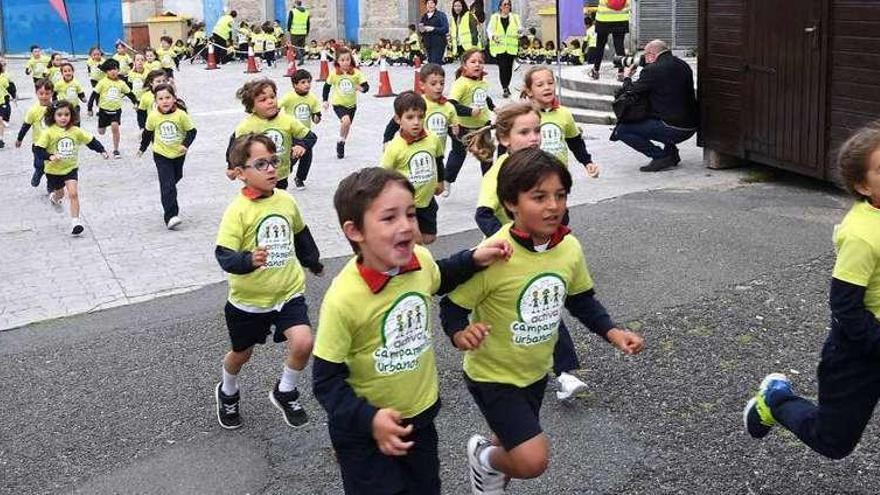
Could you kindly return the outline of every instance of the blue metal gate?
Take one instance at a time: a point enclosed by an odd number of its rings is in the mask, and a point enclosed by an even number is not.
[[[106,52],[113,52],[115,43],[119,39],[123,39],[123,31],[121,5],[120,0],[0,0],[2,5],[4,45],[8,53],[27,53],[31,45],[38,44],[46,51],[62,51],[81,55],[87,53],[90,47],[98,45]]]
[[[345,24],[345,39],[354,43],[358,43],[359,34],[358,34],[360,21],[359,18],[359,0],[347,0],[344,2],[345,6],[344,16]]]

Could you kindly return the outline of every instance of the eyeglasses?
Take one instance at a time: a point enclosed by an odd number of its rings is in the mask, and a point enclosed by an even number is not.
[[[274,169],[278,169],[279,160],[277,156],[270,156],[272,157],[257,159],[251,164],[246,164],[241,168],[254,168],[259,171],[266,171],[270,165]]]

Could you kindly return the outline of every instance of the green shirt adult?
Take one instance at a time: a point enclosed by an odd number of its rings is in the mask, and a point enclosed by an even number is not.
[[[230,14],[225,14],[220,17],[214,27],[212,33],[226,40],[230,40],[232,32],[233,27],[234,19]]]

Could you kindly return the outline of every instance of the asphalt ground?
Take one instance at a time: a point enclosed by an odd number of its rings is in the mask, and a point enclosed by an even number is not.
[[[779,430],[760,443],[747,438],[741,427],[741,408],[763,375],[773,370],[789,373],[797,390],[816,395],[815,367],[828,324],[827,291],[833,259],[831,232],[851,202],[839,192],[806,182],[787,180],[722,189],[642,192],[572,209],[572,229],[583,243],[599,295],[617,321],[643,333],[648,345],[643,355],[625,358],[574,322],[571,326],[584,367],[579,373],[590,388],[572,405],[559,404],[548,389],[541,420],[552,441],[551,467],[539,480],[513,481],[509,492],[526,494],[569,493],[651,494],[660,493],[738,494],[877,493],[879,485],[877,422],[871,422],[856,453],[842,461],[828,462]],[[327,434],[324,414],[305,386],[304,403],[313,420],[301,430],[288,429],[265,397],[281,369],[282,349],[276,346],[261,348],[241,373],[243,428],[230,433],[216,424],[212,391],[220,375],[220,360],[228,344],[222,314],[226,285],[216,284],[194,292],[0,332],[0,395],[0,493],[342,493],[340,479]],[[462,382],[460,358],[435,324],[443,406],[437,421],[444,493],[467,494],[465,443],[470,434],[488,431]],[[470,231],[441,238],[431,250],[440,257],[478,242],[479,234]],[[315,322],[321,297],[332,276],[308,278],[308,299]],[[326,260],[327,274],[337,273],[345,258]]]

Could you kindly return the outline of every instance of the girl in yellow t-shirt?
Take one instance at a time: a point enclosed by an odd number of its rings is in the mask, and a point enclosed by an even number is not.
[[[354,65],[351,51],[346,46],[340,46],[336,52],[335,71],[331,72],[323,88],[322,98],[324,112],[332,105],[334,112],[340,120],[340,133],[337,143],[337,158],[343,159],[345,151],[345,145],[357,108],[357,92],[366,93],[369,89],[369,85],[364,75]],[[333,91],[333,97],[330,99],[331,87]]]
[[[461,60],[461,66],[457,69],[455,74],[456,78],[450,91],[449,101],[455,106],[460,123],[460,133],[463,135],[488,125],[495,106],[489,94],[489,84],[484,79],[484,56],[482,50],[475,48],[464,51]],[[450,184],[454,183],[466,157],[465,145],[459,139],[453,139],[452,146],[446,166],[446,179]],[[481,171],[484,175],[492,165],[491,158],[486,161],[481,161]]]

